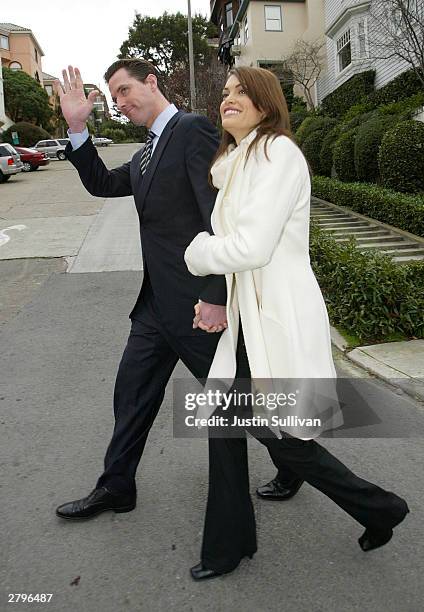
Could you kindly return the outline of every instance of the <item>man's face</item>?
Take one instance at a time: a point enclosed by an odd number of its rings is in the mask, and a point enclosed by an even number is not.
[[[130,75],[125,68],[121,68],[111,76],[108,84],[112,99],[120,112],[136,125],[150,128],[155,118],[155,108],[158,90],[155,75],[148,75],[144,83]]]

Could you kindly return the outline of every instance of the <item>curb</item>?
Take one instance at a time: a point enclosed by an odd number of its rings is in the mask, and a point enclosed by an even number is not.
[[[358,366],[394,387],[400,389],[410,396],[419,401],[424,401],[424,380],[415,379],[395,369],[383,362],[376,359],[367,353],[362,346],[353,349],[349,349],[344,338],[334,327],[330,326],[331,338],[332,344],[343,353],[345,357]]]

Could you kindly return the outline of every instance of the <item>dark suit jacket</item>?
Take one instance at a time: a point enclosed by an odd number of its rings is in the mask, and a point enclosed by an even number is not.
[[[193,308],[199,297],[205,301],[216,304],[226,304],[225,278],[221,276],[195,277],[188,272],[184,259],[184,251],[197,233],[205,230],[212,233],[210,218],[217,192],[209,186],[207,177],[210,164],[218,146],[218,134],[211,122],[205,117],[179,111],[170,120],[162,133],[143,178],[139,169],[142,148],[135,154],[130,162],[112,170],[106,168],[90,139],[74,151],[69,143],[66,149],[66,156],[76,168],[85,187],[93,195],[103,197],[116,197],[134,195],[139,218],[144,270],[144,278],[149,277],[162,323],[177,336],[206,333],[192,328]],[[136,319],[141,293],[130,315]]]

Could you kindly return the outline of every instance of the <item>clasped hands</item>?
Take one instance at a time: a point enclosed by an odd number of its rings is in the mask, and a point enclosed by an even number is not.
[[[193,321],[193,329],[197,328],[197,327],[209,333],[220,332],[227,328],[226,305],[219,305],[211,304],[200,300],[194,307],[195,315]]]

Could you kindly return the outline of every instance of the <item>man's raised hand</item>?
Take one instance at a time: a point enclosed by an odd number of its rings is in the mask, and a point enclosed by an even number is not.
[[[71,132],[81,132],[85,129],[88,118],[92,112],[95,99],[99,92],[96,90],[91,91],[87,97],[86,97],[81,76],[79,69],[68,65],[68,72],[65,68],[62,72],[63,78],[63,86],[58,79],[54,83],[55,92],[59,95],[62,112]]]

